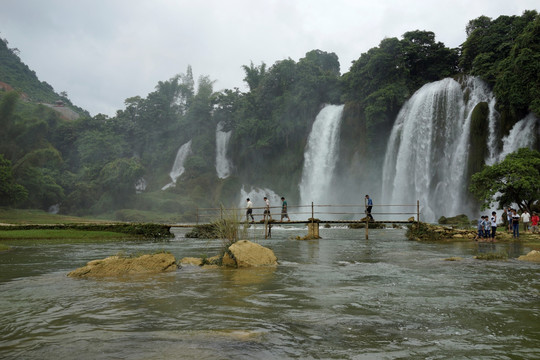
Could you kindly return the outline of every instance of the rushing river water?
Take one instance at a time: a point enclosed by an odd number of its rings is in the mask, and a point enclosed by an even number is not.
[[[281,359],[285,358],[348,359],[540,359],[540,265],[511,258],[529,251],[519,245],[458,243],[430,244],[406,241],[403,229],[373,230],[365,241],[363,230],[321,229],[322,240],[310,241],[290,240],[293,236],[306,234],[305,228],[273,229],[273,239],[260,239],[260,227],[250,234],[250,239],[273,249],[281,264],[275,268],[239,269],[206,269],[188,266],[171,273],[112,280],[84,280],[68,278],[67,273],[91,260],[113,255],[120,251],[132,254],[167,250],[177,258],[217,254],[220,241],[183,238],[184,230],[179,230],[175,239],[164,242],[118,242],[86,244],[19,242],[14,250],[0,254],[0,359]],[[507,261],[480,261],[472,258],[476,252],[508,251],[511,259]],[[463,261],[443,261],[451,256],[462,256]]]

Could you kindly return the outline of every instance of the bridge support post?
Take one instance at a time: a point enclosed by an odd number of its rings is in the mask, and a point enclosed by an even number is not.
[[[365,234],[365,239],[368,240],[369,236],[368,237],[369,222],[369,218],[366,214]]]
[[[313,222],[308,223],[308,237],[317,239],[320,238],[319,233],[319,222],[315,222],[311,221]]]

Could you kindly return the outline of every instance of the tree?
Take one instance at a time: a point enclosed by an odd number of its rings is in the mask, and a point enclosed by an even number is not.
[[[13,173],[10,161],[4,158],[5,157],[0,153],[0,205],[12,205],[25,201],[28,195],[28,191],[22,186],[16,183],[13,177]]]
[[[526,148],[522,148],[515,152],[510,154],[500,163],[490,166],[485,166],[483,170],[473,175],[471,179],[470,191],[479,200],[483,209],[490,207],[493,202],[498,202],[499,209],[511,204],[516,204],[522,210],[526,209],[530,210],[531,205],[536,201],[540,199],[540,152]]]
[[[255,91],[258,87],[261,81],[264,77],[266,73],[266,65],[263,61],[260,66],[255,66],[251,61],[250,66],[244,65],[242,67],[245,73],[245,76],[243,80],[247,83],[251,92]]]
[[[135,183],[144,173],[144,168],[138,159],[134,158],[118,158],[105,165],[101,171],[98,180],[104,191],[108,192],[115,201],[122,202],[128,199],[130,195],[135,195]]]

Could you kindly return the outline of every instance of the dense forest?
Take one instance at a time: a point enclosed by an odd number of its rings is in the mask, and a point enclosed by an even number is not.
[[[470,21],[466,28],[467,40],[458,48],[449,48],[437,41],[434,32],[416,30],[407,32],[400,38],[387,38],[359,57],[342,76],[338,55],[314,49],[297,61],[284,59],[269,66],[264,63],[243,65],[248,91],[242,92],[237,88],[214,92],[212,79],[206,76],[195,78],[191,67],[168,80],[159,82],[151,94],[126,99],[124,108],[111,117],[100,114],[93,117],[70,102],[65,93],[57,94],[49,84],[39,81],[35,73],[20,61],[17,49],[9,48],[7,39],[0,41],[0,82],[4,84],[0,93],[0,206],[48,209],[56,205],[60,212],[79,215],[99,215],[114,219],[138,221],[146,220],[181,221],[193,220],[197,207],[238,204],[241,185],[269,187],[293,200],[297,200],[306,143],[314,118],[325,104],[346,104],[341,128],[340,159],[337,171],[341,176],[354,178],[365,168],[380,162],[390,130],[401,107],[424,84],[449,77],[476,76],[487,82],[495,94],[501,119],[500,139],[507,134],[515,123],[530,112],[540,117],[540,15],[535,11],[526,11],[520,16],[503,16],[493,19],[483,16]],[[231,176],[221,180],[216,174],[216,125],[221,122],[230,133],[229,156],[234,167]],[[191,140],[191,153],[184,164],[185,170],[174,186],[163,190],[179,147]],[[74,121],[42,103],[53,103],[59,100],[81,116]],[[373,172],[366,176],[376,178],[381,175]],[[146,185],[142,188],[135,185],[143,180]]]

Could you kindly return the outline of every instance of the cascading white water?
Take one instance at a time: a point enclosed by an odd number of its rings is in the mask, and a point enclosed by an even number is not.
[[[145,191],[147,187],[147,183],[145,179],[142,177],[136,181],[135,186],[136,193],[141,193]]]
[[[528,148],[534,148],[535,143],[540,140],[540,119],[535,116],[534,114],[530,113],[526,117],[514,124],[508,135],[502,139],[503,147],[500,153],[492,152],[486,161],[486,165],[493,165],[502,161],[506,158],[507,155],[516,151],[521,148],[527,147]],[[500,196],[500,193],[496,193],[493,198],[493,204],[497,203],[496,198]],[[493,208],[488,211],[488,214],[493,211],[497,211],[499,209]]]
[[[243,185],[240,194],[239,209],[245,209],[246,205],[246,200],[248,197],[252,201],[254,209],[252,214],[255,216],[262,216],[263,210],[265,206],[264,197],[267,197],[270,203],[271,209],[271,213],[273,217],[277,217],[280,213],[281,203],[281,196],[277,195],[273,190],[266,188],[261,189],[257,187],[252,187],[248,192]],[[244,215],[243,213],[239,215],[242,217]],[[278,207],[280,208],[273,208]]]
[[[415,204],[418,199],[422,207],[422,220],[432,222],[442,215],[449,216],[463,213],[470,214],[472,210],[466,197],[466,172],[470,138],[470,124],[472,111],[479,102],[488,102],[490,114],[494,113],[494,105],[493,96],[486,84],[477,78],[467,77],[462,84],[450,78],[424,85],[406,103],[400,111],[391,133],[384,162],[382,191],[384,204]]]
[[[227,148],[232,132],[232,131],[223,132],[223,126],[222,122],[218,122],[216,129],[216,168],[217,176],[222,179],[229,177],[231,173],[231,164],[227,156]]]
[[[191,140],[181,146],[178,151],[171,171],[169,175],[172,181],[172,182],[162,187],[162,190],[165,190],[176,185],[177,179],[181,176],[184,171],[184,163],[187,158],[191,153],[191,145],[192,141]]]
[[[301,181],[299,186],[300,198],[300,204],[305,205],[312,203],[320,204],[328,204],[332,203],[333,194],[332,189],[332,181],[337,160],[339,147],[339,135],[342,116],[344,105],[327,105],[318,114],[313,124],[304,155],[304,164]]]
[[[496,158],[496,162],[502,161],[509,154],[516,151],[521,148],[527,147],[528,148],[532,148],[539,137],[540,139],[540,120],[533,114],[531,113],[515,124],[507,136],[503,138],[503,148],[500,154]]]

